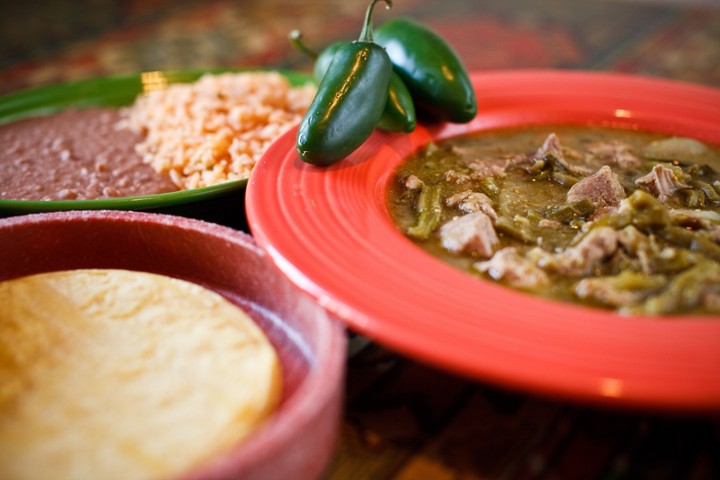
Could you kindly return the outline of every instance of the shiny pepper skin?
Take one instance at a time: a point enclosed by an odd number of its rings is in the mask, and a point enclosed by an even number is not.
[[[341,46],[332,58],[327,70],[320,83],[316,94],[297,131],[296,142],[297,153],[303,161],[311,164],[323,166],[332,164],[346,157],[366,141],[372,133],[378,123],[386,105],[391,76],[393,71],[391,62],[384,48],[373,42],[371,20],[372,10],[377,0],[373,0],[367,10],[364,26],[358,40]],[[384,0],[390,5],[390,0]]]
[[[396,72],[392,71],[387,100],[382,116],[378,122],[377,127],[384,131],[409,133],[414,131],[417,122],[414,102],[409,91]],[[339,41],[331,44],[319,54],[315,53],[302,42],[301,33],[297,31],[292,31],[289,36],[290,40],[296,47],[315,59],[313,71],[313,76],[318,83],[322,81],[334,56],[340,48],[349,42]]]
[[[444,39],[424,25],[409,19],[402,18],[389,21],[376,30],[374,40],[385,48],[397,72],[415,100],[416,109],[436,119],[460,123],[468,122],[477,114],[477,101],[473,86],[465,67],[456,53]]]

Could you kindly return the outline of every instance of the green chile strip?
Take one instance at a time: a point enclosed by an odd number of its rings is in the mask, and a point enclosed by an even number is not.
[[[393,71],[391,75],[387,101],[377,127],[385,131],[410,133],[416,128],[416,114],[413,100],[409,91],[397,73]],[[292,44],[315,60],[313,71],[313,76],[319,84],[324,77],[334,56],[339,49],[350,42],[340,41],[333,43],[318,54],[303,43],[301,32],[295,30],[289,33],[289,38]]]
[[[311,104],[300,124],[296,139],[296,149],[301,159],[307,163],[323,166],[332,164],[346,157],[364,143],[374,130],[383,112],[387,99],[392,67],[389,57],[383,48],[372,41],[372,10],[378,0],[372,0],[367,10],[364,25],[358,40],[341,47],[334,56]],[[392,0],[384,0],[390,7]]]
[[[417,200],[417,208],[419,215],[417,224],[409,228],[406,233],[414,238],[422,240],[427,239],[439,225],[442,217],[441,188],[436,185],[424,186]]]
[[[466,70],[458,55],[444,39],[422,24],[406,19],[395,19],[379,27],[375,33],[375,41],[386,49],[396,70],[416,101],[416,108],[440,119],[461,123],[467,122],[474,118],[477,112],[477,102],[473,86]]]

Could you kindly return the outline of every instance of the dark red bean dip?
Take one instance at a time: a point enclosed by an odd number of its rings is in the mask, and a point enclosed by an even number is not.
[[[119,110],[108,108],[92,108],[79,110],[69,110],[57,114],[20,120],[0,127],[0,199],[27,200],[77,200],[127,197],[163,193],[178,190],[169,177],[156,172],[153,168],[143,162],[134,146],[142,140],[141,136],[128,130],[116,128],[121,116]]]

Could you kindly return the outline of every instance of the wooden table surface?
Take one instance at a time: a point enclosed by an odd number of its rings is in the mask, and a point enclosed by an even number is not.
[[[653,412],[608,410],[557,399],[548,399],[454,376],[394,353],[361,337],[353,337],[348,364],[345,412],[340,444],[324,476],[326,480],[369,479],[656,479],[720,479],[720,415],[685,415]],[[0,2],[0,93],[84,78],[162,69],[258,66],[310,70],[308,60],[289,45],[285,35],[295,27],[302,30],[308,43],[321,47],[335,40],[356,37],[367,0],[322,1],[272,0],[223,1],[213,0],[56,0],[27,2]],[[395,16],[410,16],[429,24],[454,46],[470,70],[537,68],[601,70],[640,74],[720,87],[720,0],[543,0],[395,0],[391,12],[377,12],[376,24]]]

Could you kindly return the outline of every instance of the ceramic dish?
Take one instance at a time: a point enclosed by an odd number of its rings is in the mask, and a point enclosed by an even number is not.
[[[480,72],[472,76],[479,100],[479,114],[470,124],[421,126],[411,135],[393,135],[376,132],[361,148],[343,161],[324,169],[304,164],[296,154],[292,130],[274,144],[257,166],[248,185],[248,218],[254,237],[289,278],[354,329],[409,356],[470,377],[540,394],[608,405],[713,410],[720,408],[720,318],[633,318],[595,309],[544,300],[475,278],[445,264],[416,247],[393,224],[385,201],[394,168],[416,149],[430,141],[493,128],[540,124],[584,124],[648,130],[688,136],[720,145],[720,90],[669,81],[613,74],[551,71]]]
[[[346,341],[343,327],[282,276],[248,235],[220,226],[191,219],[141,212],[96,211],[92,212],[64,212],[28,215],[0,220],[0,280],[36,273],[78,268],[120,268],[158,273],[194,282],[215,290],[244,308],[264,330],[278,351],[283,369],[284,393],[280,406],[262,426],[226,455],[213,459],[206,465],[182,478],[203,479],[241,478],[247,479],[290,478],[313,479],[319,476],[331,456],[338,432],[346,351]]]
[[[107,199],[54,201],[0,200],[0,216],[54,211],[104,209],[146,211],[179,215],[207,220],[247,231],[244,214],[244,197],[247,178],[201,188],[153,195]],[[161,81],[167,84],[196,81],[203,73],[219,73],[220,71],[169,71],[155,72],[150,77],[141,74],[84,80],[65,84],[48,86],[19,92],[0,97],[0,124],[33,116],[52,114],[73,107],[79,108],[94,107],[120,107],[130,105],[149,81],[154,85]],[[294,86],[310,80],[309,75],[284,70],[284,74]]]

